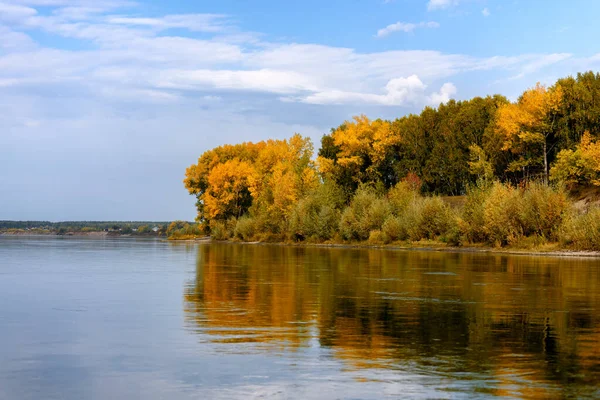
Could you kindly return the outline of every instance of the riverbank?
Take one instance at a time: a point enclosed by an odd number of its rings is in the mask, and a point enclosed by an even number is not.
[[[600,251],[581,251],[564,248],[560,248],[558,243],[548,244],[542,247],[529,248],[477,246],[450,246],[443,242],[429,241],[423,241],[407,244],[400,244],[396,243],[388,244],[353,243],[322,243],[288,242],[251,241],[231,240],[217,240],[207,236],[202,237],[179,239],[168,238],[172,242],[195,243],[222,243],[252,245],[282,246],[304,248],[327,248],[350,249],[370,249],[437,252],[460,253],[500,254],[511,255],[544,256],[561,257],[600,257]],[[73,232],[61,235],[54,232],[46,233],[12,232],[0,232],[0,236],[14,237],[41,236],[101,238],[155,238],[168,240],[163,237],[122,234],[114,232]]]
[[[287,246],[291,247],[312,248],[370,249],[440,252],[459,253],[472,253],[518,255],[566,257],[600,257],[600,251],[583,251],[564,248],[560,248],[558,243],[551,243],[531,248],[507,247],[476,246],[472,245],[466,246],[452,246],[442,242],[434,241],[424,241],[402,244],[397,243],[385,244],[359,243],[331,243],[281,242],[257,241],[225,240],[217,240],[207,236],[181,239],[173,238],[167,240],[174,242],[201,243],[223,243],[253,245]],[[152,238],[167,239],[163,237],[122,234],[116,232],[70,232],[60,235],[55,232],[38,232],[21,231],[17,232],[0,232],[0,236],[41,236],[103,238]]]
[[[229,240],[216,240],[209,237],[203,237],[192,239],[168,239],[174,242],[205,243],[213,242],[218,243],[253,245],[283,246],[305,248],[328,248],[351,249],[370,249],[437,252],[464,253],[500,254],[513,255],[544,256],[565,257],[600,257],[600,251],[583,251],[564,248],[560,248],[558,243],[554,243],[534,248],[501,247],[479,246],[451,246],[441,242],[429,241],[424,241],[407,244],[400,244],[396,243],[390,244],[348,243],[317,243],[295,242],[272,242]]]
[[[523,187],[516,187],[509,184],[482,181],[478,186],[470,188],[466,195],[455,198],[423,195],[410,184],[402,182],[385,193],[372,187],[361,186],[348,202],[334,201],[326,186],[321,187],[322,193],[315,193],[299,201],[296,206],[278,216],[272,208],[253,208],[245,215],[223,219],[205,220],[201,223],[185,224],[166,231],[170,239],[191,239],[209,234],[213,239],[249,242],[275,242],[321,244],[356,244],[360,246],[394,246],[399,244],[403,247],[458,247],[490,248],[513,251],[530,251],[545,253],[549,251],[568,252],[600,252],[600,209],[594,198],[599,189],[590,189],[581,197],[571,193],[561,186],[550,186],[535,181]]]

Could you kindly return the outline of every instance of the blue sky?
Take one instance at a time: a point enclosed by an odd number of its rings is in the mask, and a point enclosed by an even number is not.
[[[295,131],[312,138],[317,148],[322,134],[360,112],[372,117],[393,118],[450,100],[497,93],[513,98],[538,81],[551,85],[557,78],[600,67],[599,28],[600,1],[489,0],[308,0],[303,2],[257,1],[0,0],[0,219],[99,220],[153,220],[194,219],[194,200],[182,186],[183,172],[203,151],[224,143],[290,137]]]

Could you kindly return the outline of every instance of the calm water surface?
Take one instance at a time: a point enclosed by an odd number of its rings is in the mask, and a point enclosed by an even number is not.
[[[152,240],[0,237],[0,399],[337,399],[422,398],[599,398],[600,394],[600,260],[585,259],[344,249],[293,248],[274,246],[170,243]]]

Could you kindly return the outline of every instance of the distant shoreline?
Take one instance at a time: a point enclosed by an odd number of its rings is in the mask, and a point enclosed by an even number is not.
[[[0,236],[27,237],[32,237],[36,236],[45,237],[82,237],[103,238],[107,237],[114,238],[154,238],[167,239],[163,236],[149,235],[142,235],[122,234],[118,232],[99,232],[95,231],[89,232],[68,232],[63,234],[59,234],[56,232],[30,232],[25,231],[23,232],[0,232]]]

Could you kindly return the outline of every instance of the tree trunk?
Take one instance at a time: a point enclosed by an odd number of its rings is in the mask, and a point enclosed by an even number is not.
[[[543,146],[544,166],[544,184],[547,185],[549,180],[548,173],[548,168],[547,149],[547,144],[545,139],[544,138]]]

